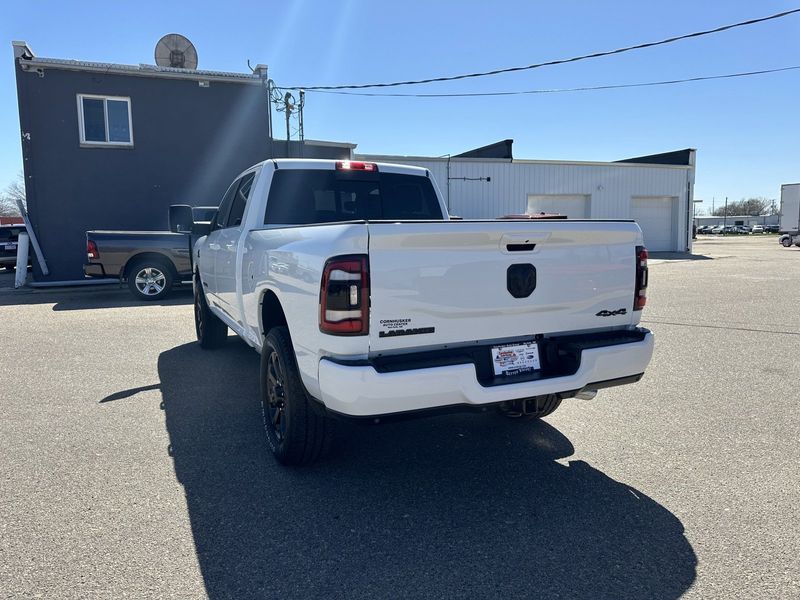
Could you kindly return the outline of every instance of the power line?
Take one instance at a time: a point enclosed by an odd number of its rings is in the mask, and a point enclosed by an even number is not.
[[[444,98],[458,97],[506,96],[521,95],[562,93],[644,87],[671,85],[693,82],[744,77],[767,74],[800,69],[800,65],[793,66],[755,71],[669,80],[620,84],[566,88],[543,89],[516,91],[459,93],[392,93],[356,92],[329,90],[310,90],[319,93],[355,96],[388,97]]]
[[[642,43],[613,50],[599,52],[568,58],[555,60],[528,65],[497,69],[489,71],[414,80],[382,83],[322,86],[287,86],[291,89],[320,90],[332,90],[359,89],[381,87],[394,87],[408,85],[415,85],[496,75],[506,73],[515,72],[568,63],[623,53],[641,49],[664,45],[691,38],[695,38],[785,17],[800,12],[800,7],[768,16],[739,22],[710,29],[668,38],[659,41]]]

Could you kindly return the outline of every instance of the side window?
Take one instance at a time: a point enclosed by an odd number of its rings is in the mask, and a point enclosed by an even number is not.
[[[246,175],[241,179],[241,183],[234,197],[229,216],[224,227],[237,227],[241,224],[247,202],[252,186],[255,175],[253,172]]]
[[[87,146],[133,146],[131,108],[131,99],[126,97],[101,96],[78,94],[78,112],[80,143]]]
[[[218,210],[213,229],[225,228],[232,203],[239,186],[241,180],[237,179],[231,185],[228,189],[221,202]]]

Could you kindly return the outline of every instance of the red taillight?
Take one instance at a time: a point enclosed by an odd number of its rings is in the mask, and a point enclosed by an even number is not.
[[[97,246],[95,242],[91,240],[87,240],[87,253],[88,259],[95,259],[99,258],[99,252]]]
[[[338,256],[328,260],[324,266],[321,283],[320,300],[319,327],[322,332],[334,335],[368,335],[369,317],[369,299],[370,295],[368,259],[366,255]]]
[[[648,253],[645,247],[641,246],[636,246],[636,280],[634,300],[633,310],[636,311],[642,310],[646,304],[646,292],[648,284],[648,266],[647,268]]]
[[[344,170],[359,171],[374,172],[378,172],[378,166],[374,163],[344,160],[344,161],[336,161],[336,170]]]

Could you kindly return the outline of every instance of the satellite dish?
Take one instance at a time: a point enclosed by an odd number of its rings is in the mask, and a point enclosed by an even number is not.
[[[155,61],[158,66],[167,67],[189,69],[196,69],[198,62],[197,52],[193,44],[185,37],[179,34],[172,33],[164,36],[159,40],[155,48]]]

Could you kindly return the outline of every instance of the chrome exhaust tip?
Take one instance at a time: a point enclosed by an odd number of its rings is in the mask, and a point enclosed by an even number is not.
[[[590,400],[594,399],[597,394],[597,389],[583,389],[575,395],[575,398],[582,400]]]

